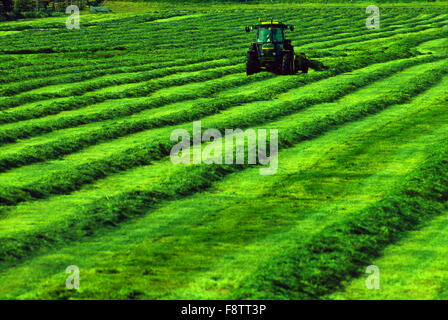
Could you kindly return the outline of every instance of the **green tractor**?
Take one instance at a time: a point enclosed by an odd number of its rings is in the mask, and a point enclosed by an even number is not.
[[[256,29],[256,42],[251,44],[247,53],[246,68],[247,76],[261,71],[266,70],[285,75],[296,74],[299,70],[303,73],[307,73],[309,68],[314,66],[310,60],[306,57],[304,53],[296,54],[290,40],[285,39],[285,29],[294,30],[294,25],[287,25],[277,21],[272,20],[268,21],[263,21],[259,19],[259,24],[252,26],[246,26],[246,32]]]

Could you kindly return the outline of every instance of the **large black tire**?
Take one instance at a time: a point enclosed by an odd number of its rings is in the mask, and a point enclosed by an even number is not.
[[[303,73],[308,73],[309,67],[309,61],[304,53],[301,53],[296,56],[296,60],[297,70],[299,70]]]
[[[255,53],[251,52],[249,52],[247,53],[246,62],[246,73],[247,75],[251,75],[255,73],[258,73],[260,68],[259,67],[259,62],[257,58]]]
[[[308,67],[308,62],[306,59],[302,65],[300,70],[305,74],[308,73],[309,65]]]
[[[284,75],[290,75],[294,73],[294,68],[293,63],[294,63],[293,59],[293,55],[289,53],[287,53],[283,55],[281,69],[281,73]]]

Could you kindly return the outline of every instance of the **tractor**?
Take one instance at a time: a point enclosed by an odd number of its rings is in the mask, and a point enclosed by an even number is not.
[[[251,44],[247,53],[246,64],[246,72],[248,76],[259,72],[263,70],[267,70],[278,74],[289,75],[296,74],[299,70],[303,73],[307,73],[310,66],[316,69],[316,61],[309,60],[304,53],[296,54],[290,40],[285,39],[285,30],[294,31],[294,25],[287,25],[272,19],[269,21],[263,21],[259,18],[259,24],[245,27],[246,33],[256,29],[256,42]]]

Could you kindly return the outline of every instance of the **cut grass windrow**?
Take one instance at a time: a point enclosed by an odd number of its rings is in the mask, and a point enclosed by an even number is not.
[[[364,268],[369,265],[372,259],[378,256],[384,247],[400,239],[406,231],[417,229],[422,223],[441,213],[445,210],[448,199],[448,145],[441,144],[427,162],[384,199],[368,208],[346,218],[341,221],[329,226],[314,236],[306,243],[282,253],[244,282],[241,288],[234,293],[232,298],[239,299],[318,299],[323,295],[328,294],[340,288],[342,282],[362,273]]]
[[[46,226],[21,233],[13,237],[0,239],[0,257],[5,261],[12,261],[26,257],[32,251],[85,236],[92,235],[102,226],[114,226],[125,220],[142,214],[162,201],[176,199],[201,190],[229,173],[244,169],[247,165],[234,166],[220,165],[195,165],[177,169],[172,176],[167,176],[165,181],[150,190],[140,190],[139,188],[110,197],[106,197],[83,209],[76,217],[65,217],[64,223],[55,225]],[[434,71],[418,76],[419,81],[405,91],[392,92],[384,97],[373,99],[360,105],[355,103],[332,115],[310,121],[301,125],[289,127],[279,141],[281,149],[289,147],[301,141],[312,139],[335,127],[381,111],[391,105],[406,102],[413,96],[426,90],[443,77],[446,73],[447,63],[440,70],[436,65]],[[72,182],[67,180],[67,186],[71,186]],[[93,173],[85,171],[86,176]],[[100,170],[108,168],[103,166]]]
[[[211,86],[192,93],[179,95],[169,98],[159,99],[140,105],[124,108],[107,110],[93,115],[87,115],[70,118],[66,117],[64,119],[43,123],[39,125],[27,125],[25,122],[22,127],[19,123],[17,128],[9,128],[4,131],[0,131],[0,142],[5,143],[13,142],[20,138],[24,138],[33,136],[58,129],[100,120],[112,119],[141,111],[145,109],[158,107],[168,103],[172,103],[197,98],[208,96],[212,93],[218,91],[216,87]],[[294,86],[315,81],[355,69],[360,66],[368,65],[368,60],[366,56],[366,63],[359,64],[359,59],[349,58],[344,58],[339,61],[335,61],[333,69],[320,75],[314,74],[304,78],[304,80],[287,81],[282,86],[278,86],[265,93],[265,98],[272,97],[281,92],[294,88]],[[27,114],[31,113],[35,116],[44,115],[40,112],[47,114],[57,113],[61,107],[64,110],[72,110],[70,106],[76,103],[72,103],[70,98],[70,100],[59,102],[43,107],[34,106],[24,109],[21,113]],[[241,84],[241,80],[233,80],[228,83],[222,83],[220,82],[216,85],[224,89]],[[81,103],[78,98],[74,100],[82,106],[89,103]],[[253,94],[254,99],[260,99],[259,95]],[[262,77],[260,73],[256,78]],[[249,82],[252,77],[249,77],[247,81]],[[92,99],[92,96],[85,99]],[[31,118],[31,115],[26,116]]]
[[[427,23],[411,28],[404,26],[401,27],[387,28],[395,31],[388,31],[381,29],[381,31],[377,33],[373,34],[369,34],[358,36],[353,36],[353,33],[349,36],[342,39],[331,40],[308,44],[300,47],[301,50],[314,49],[322,49],[334,47],[341,45],[348,44],[353,44],[359,42],[364,42],[370,40],[382,40],[380,39],[398,35],[402,35],[404,30],[407,34],[408,33],[420,32],[432,29],[436,29],[442,27],[446,25],[445,18],[440,18],[435,21],[440,21],[437,23]]]
[[[67,71],[66,75],[57,74],[56,76],[48,75],[43,78],[28,80],[23,80],[17,83],[6,85],[0,90],[0,96],[10,96],[23,93],[30,90],[52,85],[67,83],[75,84],[78,82],[89,80],[97,77],[114,74],[138,72],[185,66],[213,60],[209,58],[204,58],[199,60],[195,59],[187,59],[179,61],[153,62],[146,64],[135,65],[130,66],[126,66],[114,64],[108,68],[105,66],[95,66],[98,70],[90,70],[76,73]],[[161,73],[149,74],[149,76],[157,77],[167,75],[165,72]],[[139,79],[146,80],[145,77],[139,74]],[[90,89],[96,89],[97,85],[94,84]],[[182,68],[178,70],[182,73]],[[79,92],[74,93],[79,95]]]
[[[168,103],[172,103],[195,98],[199,98],[203,96],[208,96],[213,91],[217,90],[211,87],[188,94],[180,94],[162,99],[155,98],[151,101],[130,107],[120,108],[114,108],[100,112],[86,115],[78,115],[70,117],[66,115],[64,117],[53,119],[46,121],[45,119],[33,120],[15,125],[11,125],[0,131],[0,143],[10,143],[20,139],[31,137],[56,130],[75,126],[88,123],[90,122],[116,118],[128,115],[146,109],[158,107]],[[285,81],[285,85],[272,88],[272,92],[266,93],[271,97],[283,90],[291,89],[295,84],[306,83],[312,80],[317,80],[321,79],[325,76],[331,76],[339,73],[351,68],[337,68],[330,72],[325,73],[320,76],[314,75],[307,77],[302,81]],[[235,83],[233,79],[230,83],[219,84],[224,90],[230,85],[238,85],[242,83]],[[267,96],[261,97],[253,93],[253,101],[268,97]],[[255,77],[249,77],[248,81]],[[257,75],[256,78],[260,77],[262,75]]]
[[[212,95],[229,88],[246,84],[272,77],[273,75],[264,72],[253,77],[242,77],[230,79],[224,77],[211,80],[205,82],[203,87],[198,87],[194,92],[184,93],[158,97],[148,97],[144,102],[128,103],[119,107],[113,107],[96,112],[92,112],[84,114],[77,112],[77,115],[71,116],[66,115],[50,119],[43,118],[30,120],[25,123],[19,123],[9,124],[7,130],[0,126],[0,144],[11,143],[15,142],[19,139],[29,138],[60,129],[63,129],[100,121],[115,119],[138,113],[145,110],[158,108],[175,103],[190,100],[194,100]],[[142,120],[139,126],[137,123],[128,125],[137,125],[143,130],[153,127],[158,124],[152,124],[145,127],[146,120]],[[226,105],[231,105],[223,99],[219,101],[211,103],[211,105],[218,105],[222,102]],[[200,104],[192,111],[197,112],[201,112],[203,105]],[[252,96],[242,100],[239,102],[249,101]],[[273,88],[273,93],[277,92],[281,88]],[[119,125],[125,127],[129,124],[125,122]],[[169,123],[173,124],[177,120],[169,120],[168,118]],[[282,89],[290,88],[291,86],[285,85]],[[40,146],[45,149],[49,149],[52,147]],[[162,125],[165,120],[162,119],[159,124]],[[128,133],[136,132],[131,129]],[[234,98],[226,100],[238,100]],[[154,119],[150,121],[154,123]],[[82,111],[82,108],[77,111]]]
[[[448,255],[446,243],[446,239],[448,232],[448,209],[435,218],[424,222],[421,228],[411,231],[404,237],[395,243],[387,246],[380,256],[372,261],[372,265],[377,266],[381,271],[380,290],[366,290],[366,276],[361,276],[352,280],[341,289],[325,297],[327,299],[370,300],[448,300],[448,294],[447,287],[448,273],[446,256]]]
[[[103,59],[84,59],[76,65],[68,64],[67,63],[66,59],[61,59],[61,65],[52,68],[49,66],[43,70],[34,65],[30,67],[30,70],[16,70],[16,73],[5,74],[5,76],[0,79],[0,83],[11,85],[11,86],[16,85],[15,82],[38,81],[39,78],[43,78],[57,76],[62,76],[68,74],[74,74],[85,73],[91,71],[117,68],[117,66],[129,68],[133,66],[147,65],[152,64],[160,66],[176,66],[172,63],[180,63],[188,61],[187,59],[173,60],[169,62],[162,60],[153,59],[142,56],[130,55],[128,58],[122,59],[118,62],[109,58]],[[80,65],[81,62],[91,62],[87,65]],[[194,63],[199,61],[194,60],[189,63]],[[56,61],[60,60],[56,57],[53,57]]]
[[[106,159],[95,160],[86,164],[80,165],[36,181],[31,185],[19,187],[4,186],[0,192],[0,203],[12,205],[35,198],[44,198],[54,193],[70,192],[87,183],[111,173],[147,163],[167,155],[174,143],[169,140],[169,132],[175,128],[168,127],[164,130],[165,134],[157,136],[144,144],[112,155]],[[209,121],[204,119],[204,128],[224,128],[247,127],[272,120],[290,114],[317,103],[330,102],[357,88],[361,88],[371,82],[385,77],[391,73],[403,70],[413,65],[424,62],[441,60],[437,57],[427,56],[419,59],[401,60],[376,66],[377,68],[366,73],[361,70],[355,78],[344,78],[344,82],[329,78],[329,85],[337,82],[338,85],[330,89],[316,90],[309,89],[309,93],[293,100],[276,102],[274,107],[272,103],[262,108],[255,104],[249,109],[245,108],[244,115],[237,114],[223,115]],[[54,158],[62,153],[65,148],[81,148],[83,144],[88,142],[89,136],[72,141],[64,141],[55,151]],[[230,99],[219,102],[215,105],[208,106],[205,103],[204,108],[211,108],[211,112],[227,107],[226,102],[231,104],[235,103]],[[43,149],[35,148],[22,159],[29,163],[31,159],[42,160],[38,156]],[[3,157],[3,164],[17,165],[19,158],[11,158]],[[436,71],[428,82],[435,81],[442,75],[444,71]],[[418,82],[408,89],[403,91],[413,93],[412,90],[421,89]],[[117,132],[123,132],[127,127],[117,126]],[[114,134],[113,130],[108,128],[103,135],[108,134],[109,130]],[[89,139],[99,139],[96,135]],[[138,126],[133,130],[139,130]],[[314,86],[320,85],[316,82]],[[181,117],[186,115],[180,113]]]
[[[120,110],[110,110],[97,114],[67,118],[46,123],[44,122],[39,125],[22,126],[0,132],[0,142],[6,143],[15,141],[20,138],[25,138],[54,130],[59,128],[63,128],[100,120],[110,119],[141,111],[143,109],[158,107],[166,103],[171,103],[193,98],[193,94],[187,94],[186,96],[163,100],[161,99],[135,106],[123,108]],[[301,84],[305,83],[311,79],[316,80],[332,76],[359,68],[375,62],[381,62],[390,58],[390,55],[403,55],[403,53],[396,52],[394,47],[386,50],[384,58],[380,57],[371,58],[371,56],[342,58],[333,61],[333,65],[330,71],[325,72],[320,75],[313,74],[310,79],[309,75]],[[65,146],[61,148],[58,143],[44,146],[39,146],[39,153],[43,153],[40,156],[36,154],[36,150],[30,148],[30,152],[26,152],[21,156],[29,160],[23,161],[16,157],[10,162],[7,155],[0,162],[5,161],[0,167],[9,168],[3,164],[7,163],[16,167],[25,164],[48,159],[60,155],[51,150],[66,150],[65,153],[70,152],[70,148]],[[36,108],[28,110],[23,110],[23,114],[30,116],[30,114],[43,112],[48,114],[57,113],[59,108],[64,109],[70,109],[69,106],[74,104],[70,100],[66,102],[54,103],[56,110],[52,110],[52,105],[45,107],[40,110]],[[278,88],[273,88],[263,94],[264,97],[271,98],[280,92]],[[284,90],[291,89],[295,82],[287,82],[283,87]],[[259,100],[262,95],[252,94],[253,101]],[[200,97],[204,95],[203,93],[196,92],[195,97]],[[205,89],[205,97],[210,94],[210,90]],[[91,102],[92,97],[85,97]],[[79,99],[75,99],[78,105],[80,103]],[[300,85],[301,81],[296,84]]]
[[[320,40],[318,42],[336,40],[346,37],[351,34],[363,27],[364,25],[363,21],[360,20],[358,24],[354,25],[353,19],[350,19],[347,24],[340,24],[336,27],[329,27],[327,31],[323,32],[319,27],[319,32],[313,32],[313,28],[307,28],[307,35],[301,35],[297,37],[296,45],[301,46],[306,45],[312,43],[316,40]],[[426,23],[435,19],[440,15],[435,14],[433,15],[411,19],[405,16],[401,19],[397,21],[391,21],[387,23],[387,30],[402,28],[406,25],[412,24],[412,26],[416,26],[412,23],[419,23],[421,22]],[[385,21],[384,18],[382,21],[383,25]]]
[[[23,86],[23,85],[27,85],[29,84],[25,83],[20,86],[16,86],[11,88],[7,88],[3,90],[4,93],[8,95],[17,93],[23,91]],[[61,79],[48,79],[43,82],[44,83],[61,83],[65,81],[65,82],[70,79],[64,80],[64,77],[59,78]],[[37,81],[38,82],[33,82],[29,83],[30,88],[34,87],[39,86],[39,82]],[[316,40],[315,36],[312,40]],[[439,18],[439,20],[442,19],[444,18]],[[97,71],[100,72],[102,71]]]
[[[0,299],[311,299],[334,298],[334,293],[373,263],[381,268],[381,288],[392,283],[392,293],[409,290],[407,297],[416,298],[423,292],[442,298],[447,296],[444,251],[429,250],[430,244],[416,254],[412,243],[407,256],[401,251],[385,258],[393,268],[384,267],[375,258],[386,246],[448,207],[448,167],[447,60],[446,44],[442,40],[448,37],[446,6],[431,4],[381,7],[381,30],[366,30],[365,6],[271,5],[267,10],[258,5],[256,17],[251,6],[234,4],[206,9],[198,6],[152,9],[142,14],[116,12],[111,15],[86,14],[82,29],[70,33],[58,17],[1,23],[0,30],[0,84],[0,206]],[[186,129],[191,135],[194,120],[201,120],[202,131],[243,128],[279,130],[279,165],[274,176],[261,176],[258,165],[174,165],[167,156],[175,142],[169,140],[174,129]],[[255,34],[243,32],[243,26],[253,24],[257,17],[276,17],[295,25],[300,32],[287,33],[297,50],[328,65],[331,69],[306,75],[280,77],[266,73],[246,77],[243,73],[244,53]],[[67,264],[81,267],[81,290],[64,290]],[[388,283],[385,277],[400,262],[407,266]],[[438,240],[431,243],[443,247],[445,228],[436,229]],[[391,296],[387,290],[376,290],[379,296]],[[167,75],[166,69],[186,68]],[[205,151],[210,144],[204,143],[196,147]],[[438,254],[442,263],[431,263]],[[441,290],[427,290],[433,284]],[[366,285],[360,277],[357,285]]]
[[[170,78],[163,80],[159,79],[141,83],[131,88],[121,91],[115,92],[113,86],[109,92],[101,93],[89,93],[79,97],[68,97],[51,103],[47,105],[35,104],[21,106],[11,110],[0,113],[0,123],[8,123],[32,119],[44,116],[56,114],[63,111],[78,109],[96,103],[103,102],[110,99],[117,99],[129,97],[144,97],[158,90],[163,88],[196,82],[201,82],[218,78],[231,74],[237,73],[241,71],[241,65],[232,66],[193,72],[193,74]]]
[[[101,159],[77,166],[56,174],[51,174],[41,180],[34,181],[32,185],[19,187],[4,186],[0,192],[0,199],[2,203],[11,205],[35,198],[46,197],[55,192],[60,193],[76,190],[80,186],[110,173],[125,169],[127,163],[127,168],[148,163],[152,160],[159,159],[167,154],[173,144],[169,139],[169,131],[175,129],[168,127],[152,139],[140,145],[109,156],[105,159]],[[360,70],[361,76],[356,76],[356,83],[350,78],[344,78],[345,85],[338,80],[338,86],[331,90],[324,89],[319,91],[308,90],[314,94],[307,94],[297,99],[277,102],[275,108],[270,104],[262,108],[254,104],[249,110],[246,105],[244,115],[238,113],[233,116],[224,114],[210,121],[205,120],[205,126],[212,128],[223,128],[246,127],[275,119],[281,116],[287,115],[314,104],[331,101],[340,97],[354,89],[359,88],[394,71],[399,71],[417,62],[412,60],[396,62],[388,66],[379,65],[376,70],[365,74]],[[442,75],[444,71],[436,71],[436,76],[427,81],[437,81],[437,77]],[[404,92],[421,89],[418,82],[414,86]],[[68,181],[61,177],[70,176]],[[330,84],[336,81],[330,78]],[[426,57],[425,59],[436,59],[432,57]],[[36,151],[28,157],[35,156]]]
[[[211,77],[207,74],[207,69],[220,67],[233,66],[241,61],[241,57],[229,59],[223,59],[219,61],[209,61],[181,66],[158,69],[127,75],[118,78],[112,77],[106,77],[106,79],[95,80],[91,80],[68,87],[63,90],[52,90],[54,91],[38,94],[26,93],[11,97],[0,99],[1,109],[7,109],[19,106],[23,104],[53,98],[57,98],[82,95],[88,92],[106,87],[114,86],[122,84],[137,83],[143,82],[139,88],[134,88],[126,92],[120,93],[99,94],[94,96],[99,101],[128,96],[144,96],[160,88],[181,83],[187,83],[197,81],[203,81]],[[0,113],[0,123],[5,123],[28,119],[35,116],[32,109],[28,110],[21,110],[18,112],[4,112]],[[203,71],[204,75],[194,75],[177,79],[157,79],[182,72],[193,72],[195,71]],[[82,107],[83,103],[82,98],[86,99],[88,97],[79,97],[78,102]],[[235,72],[240,70],[235,68]]]
[[[0,296],[7,299],[14,297],[21,299],[28,297],[64,298],[123,298],[130,289],[141,291],[141,299],[213,299],[227,297],[243,279],[268,259],[282,251],[286,244],[299,242],[298,237],[305,238],[344,216],[382,197],[398,178],[408,173],[427,156],[427,152],[447,131],[447,126],[440,132],[427,124],[442,125],[445,119],[443,105],[433,105],[442,100],[448,77],[442,82],[410,101],[410,105],[396,105],[374,116],[348,124],[310,141],[299,144],[280,153],[281,164],[278,173],[273,176],[259,176],[257,167],[234,174],[213,185],[211,189],[184,199],[163,204],[159,209],[146,211],[145,216],[115,228],[106,228],[94,237],[45,251],[40,255],[10,269],[3,269]],[[167,169],[155,164],[110,177],[76,193],[22,206],[3,219],[0,229],[1,236],[21,233],[26,227],[64,221],[64,213],[77,214],[80,207],[108,194],[119,193],[128,187],[127,181],[132,181],[131,185],[145,190],[149,176],[151,186],[164,177]],[[59,289],[65,278],[61,270],[81,258],[85,293],[73,295]],[[113,279],[104,274],[113,263]],[[382,81],[369,86],[372,91],[386,83]],[[171,275],[169,279],[159,276],[167,273]],[[292,122],[288,118],[283,122],[287,126]],[[382,147],[386,136],[388,148]],[[24,288],[16,280],[23,284],[33,284]],[[120,292],[110,288],[119,286]],[[245,209],[236,211],[242,204]],[[322,193],[331,197],[321,197]]]

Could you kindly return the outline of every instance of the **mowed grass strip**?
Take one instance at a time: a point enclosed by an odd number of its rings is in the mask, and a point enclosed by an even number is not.
[[[377,115],[342,127],[314,140],[308,141],[280,153],[281,164],[278,175],[261,177],[257,167],[227,176],[222,182],[215,183],[208,192],[169,203],[138,220],[117,230],[83,242],[47,252],[42,256],[2,272],[3,283],[0,296],[4,298],[125,298],[180,299],[184,298],[211,299],[232,295],[249,275],[271,258],[299,241],[305,241],[325,227],[380,199],[425,158],[427,152],[441,137],[434,128],[427,126],[436,113],[443,114],[443,107],[431,110],[436,101],[432,91],[417,98],[412,105],[397,105]],[[84,284],[81,290],[74,292],[60,289],[65,282],[65,266],[76,263],[81,269]],[[388,150],[383,148],[382,138],[387,136],[390,141]],[[150,171],[139,168],[133,175],[137,177]],[[54,205],[42,204],[43,209],[57,211]],[[129,182],[129,178],[116,176],[115,182]],[[437,86],[437,93],[442,92],[442,86]],[[74,203],[73,208],[81,206]]]
[[[5,74],[5,76],[0,79],[0,83],[13,87],[19,86],[22,82],[29,83],[38,82],[40,78],[44,78],[58,76],[64,78],[65,75],[81,74],[85,74],[92,71],[114,69],[119,67],[131,69],[134,66],[150,67],[150,65],[157,67],[166,67],[170,66],[181,65],[184,63],[193,63],[199,61],[187,59],[174,59],[170,61],[164,61],[164,59],[154,59],[154,57],[148,57],[144,55],[138,55],[132,54],[120,59],[119,61],[110,57],[104,58],[86,58],[80,61],[74,66],[66,61],[66,57],[62,56],[53,56],[53,60],[58,61],[61,65],[57,68],[52,68],[48,65],[46,69],[41,70],[35,65],[30,66],[28,69],[19,69],[14,73]]]
[[[48,80],[47,79],[47,81],[48,81]],[[36,83],[36,85],[37,85],[37,84]]]
[[[60,183],[71,187],[68,191],[72,191],[94,178],[99,178],[108,172],[114,172],[140,164],[146,164],[153,160],[158,159],[166,155],[174,142],[169,141],[170,132],[174,129],[180,127],[192,130],[187,125],[155,129],[154,136],[146,145],[141,143],[143,139],[136,134],[128,137],[120,143],[115,142],[113,146],[105,148],[103,152],[93,153],[87,149],[87,156],[74,155],[75,164],[74,171],[65,169],[65,173],[60,172],[48,175],[48,167],[44,170],[46,177],[39,181],[36,170],[33,170],[33,181],[28,181],[28,186],[19,187],[15,185],[10,187],[5,186],[2,190],[0,198],[4,204],[13,204],[34,198],[45,197],[52,193],[51,189],[61,191]],[[276,103],[251,103],[238,108],[232,108],[217,115],[202,119],[204,128],[225,128],[246,127],[270,121],[281,116],[291,114],[316,103],[334,100],[352,90],[366,85],[370,82],[386,76],[392,72],[401,70],[418,62],[413,60],[406,60],[376,65],[359,70],[351,75],[344,75],[341,82],[338,77],[328,79],[302,87],[291,92],[281,95]],[[421,72],[434,69],[434,64],[439,65],[446,62],[441,61],[425,64]],[[24,180],[7,173],[0,177],[12,181]],[[140,142],[134,149],[130,148],[129,139]],[[120,145],[127,147],[122,154],[116,152]],[[421,84],[417,83],[414,87],[408,89],[410,93],[417,88],[421,88]],[[95,160],[91,158],[95,154],[106,158]],[[429,76],[432,80],[427,81],[436,81],[438,76],[434,74]],[[80,165],[77,159],[84,159],[85,165]],[[64,177],[70,176],[71,185]],[[101,176],[98,176],[95,172],[101,172]],[[423,59],[432,59],[430,56]],[[55,166],[60,168],[60,163]],[[435,73],[441,74],[440,70]]]
[[[176,73],[193,73],[190,77],[188,82],[194,81],[199,77],[193,72],[198,71],[207,71],[207,69],[230,66],[234,65],[242,61],[238,56],[237,58],[223,59],[215,61],[208,61],[185,65],[152,70],[109,75],[105,75],[102,78],[83,81],[74,84],[72,83],[62,84],[40,88],[14,96],[1,98],[0,103],[3,109],[19,106],[25,103],[60,97],[67,97],[76,95],[80,96],[86,93],[106,87],[115,86],[128,83],[136,83],[141,85],[131,89],[139,88],[138,92],[131,91],[128,95],[133,93],[143,95],[150,93],[153,90],[164,87],[176,82],[175,78]],[[22,114],[27,111],[13,109],[0,113],[0,123],[4,123],[16,121],[29,118],[33,114]],[[99,102],[116,97],[113,93],[99,95],[95,95]],[[185,81],[188,77],[181,78]],[[81,99],[80,104],[82,105]]]
[[[1,240],[3,249],[1,256],[6,260],[22,258],[25,252],[43,247],[78,237],[80,233],[93,234],[99,225],[115,225],[134,216],[141,214],[144,209],[155,205],[162,200],[173,199],[190,194],[199,190],[227,174],[245,166],[216,165],[214,166],[199,166],[185,169],[185,174],[174,168],[175,172],[172,176],[168,176],[165,183],[156,178],[157,183],[151,187],[142,187],[123,193],[101,199],[74,217],[70,215],[52,215],[51,219],[41,220],[39,216],[32,215],[27,218],[12,211],[6,213],[10,218],[3,221],[7,236]],[[294,142],[306,140],[316,137],[335,125],[341,124],[361,118],[365,115],[381,111],[389,105],[397,103],[397,97],[387,101],[381,95],[379,98],[364,104],[362,108],[354,106],[327,116],[289,127],[283,134],[280,141],[280,148],[291,146]],[[12,236],[11,229],[6,226],[11,223],[18,225],[19,221],[27,221],[19,233]],[[421,83],[414,89],[416,93],[424,91],[431,82],[425,82],[420,74]],[[42,213],[42,206],[49,207],[45,202],[39,202],[35,204],[41,208],[38,212]],[[409,97],[409,93],[402,92],[401,100],[406,101]],[[428,73],[427,77],[437,78],[436,73]],[[62,218],[64,223],[57,223]],[[63,200],[64,206],[69,203]],[[388,92],[386,96],[390,96],[392,92]],[[26,209],[27,205],[25,203],[22,207]],[[70,230],[66,230],[66,226],[70,226]],[[169,167],[168,161],[165,168]],[[153,177],[149,182],[154,182]],[[83,216],[82,220],[79,215]]]
[[[269,78],[269,74],[263,73],[245,79],[229,79],[225,77],[221,79],[216,79],[216,84],[212,81],[205,82],[203,86],[200,82],[198,85],[183,85],[188,89],[192,88],[192,91],[184,90],[181,93],[177,87],[173,87],[167,89],[159,90],[159,92],[166,92],[176,94],[171,98],[160,99],[160,94],[154,91],[157,100],[138,104],[130,108],[127,102],[123,108],[115,108],[111,109],[105,108],[99,112],[92,115],[86,115],[87,111],[82,108],[77,109],[84,116],[78,116],[74,118],[63,121],[58,121],[57,116],[53,122],[47,122],[43,119],[44,124],[37,126],[26,126],[27,122],[25,122],[23,127],[19,123],[16,130],[14,124],[0,126],[6,129],[0,136],[2,141],[6,142],[10,142],[20,137],[23,138],[27,135],[33,135],[32,132],[38,133],[42,131],[46,132],[52,128],[55,128],[90,122],[96,119],[108,119],[123,116],[143,110],[160,106],[169,103],[178,102],[184,100],[208,96],[212,93],[218,92],[222,89],[239,85],[245,82],[250,83],[252,78],[258,79]],[[350,58],[344,59],[342,58],[338,61],[333,61],[334,66],[331,71],[321,73],[321,75],[315,74],[305,77],[297,77],[284,80],[268,90],[264,90],[263,95],[259,95],[255,93],[251,94],[248,99],[252,98],[253,100],[268,99],[283,91],[286,91],[295,87],[358,68],[369,63],[369,59],[355,58]],[[5,154],[13,148],[3,148]],[[39,146],[39,149],[47,149],[43,146]],[[228,83],[221,81],[227,79]],[[43,108],[50,109],[48,105]],[[33,104],[28,109],[35,107]],[[66,101],[60,101],[62,105]],[[280,81],[285,78],[279,78]]]
[[[66,126],[87,123],[87,125],[65,130],[54,131],[50,134],[8,145],[2,147],[4,159],[21,153],[25,162],[17,161],[15,165],[10,161],[11,166],[18,166],[29,163],[47,160],[71,153],[98,142],[149,129],[182,122],[216,112],[220,109],[255,100],[251,97],[245,97],[221,99],[205,98],[213,95],[226,88],[259,81],[263,79],[272,78],[272,74],[262,73],[252,77],[244,77],[241,72],[202,82],[175,87],[171,89],[167,88],[155,92],[153,97],[131,98],[109,101],[93,105],[89,108],[84,108],[76,112],[65,113],[60,116],[49,118],[32,120],[31,126],[21,126],[16,124],[4,125],[3,136],[4,140],[14,139],[14,135],[18,135],[38,131],[51,131],[59,126]],[[24,155],[36,154],[36,150],[41,150],[40,157]],[[277,91],[287,91],[283,86],[278,86]],[[118,118],[120,120],[102,121],[101,120]]]
[[[374,57],[370,56],[358,57],[352,61],[348,60],[334,60],[333,62],[336,70],[333,74],[337,74],[341,72],[347,71],[352,69],[361,62],[361,65],[365,65],[371,62],[385,60],[381,58],[382,57],[388,57],[392,58],[393,57],[408,56],[409,52],[407,48],[417,43],[421,42],[422,36],[418,35],[416,36],[408,37],[405,39],[396,43],[391,47],[382,52],[379,59],[378,55]],[[70,109],[71,102],[70,101],[64,101],[54,103],[56,104],[55,108],[51,108],[47,105],[42,108],[37,108],[37,111],[35,105],[31,105],[28,109],[33,110],[33,112],[41,113],[42,112],[51,114],[60,111],[60,107]],[[8,140],[8,136],[11,136],[11,139],[14,139],[14,132],[8,132],[5,139]],[[425,35],[424,39],[425,38],[437,37],[437,33],[432,35]],[[28,130],[24,130],[25,132]]]
[[[142,75],[147,75],[144,73],[139,73],[139,72],[165,68],[170,67],[176,67],[198,63],[214,59],[204,59],[202,61],[198,61],[195,59],[189,59],[160,62],[142,63],[138,65],[135,61],[133,66],[125,66],[116,62],[110,66],[97,65],[95,64],[85,71],[78,71],[67,68],[67,74],[47,75],[45,77],[34,79],[19,79],[22,81],[2,86],[0,92],[0,96],[10,96],[27,92],[33,90],[34,93],[55,92],[60,88],[66,88],[64,87],[47,87],[59,84],[67,83],[74,84],[81,84],[78,82],[113,74],[123,74],[130,79],[130,74],[135,73],[136,77],[145,79]]]
[[[366,274],[345,284],[343,289],[328,296],[329,299],[372,300],[446,300],[448,296],[447,288],[448,280],[448,267],[446,259],[448,249],[446,245],[446,240],[448,236],[448,211],[444,210],[434,219],[422,223],[423,227],[419,230],[411,231],[398,242],[385,248],[380,257],[371,262],[380,269],[380,290],[366,290]]]
[[[441,141],[436,147],[436,152],[426,164],[392,193],[383,200],[372,206],[325,228],[306,242],[288,250],[274,258],[247,279],[242,287],[234,293],[233,298],[240,299],[316,299],[341,287],[342,282],[362,273],[364,268],[370,264],[371,260],[379,255],[385,246],[396,241],[407,231],[416,229],[419,225],[437,214],[442,214],[445,210],[448,193],[445,187],[448,181],[447,159],[448,149]]]
[[[152,110],[158,108],[168,108],[170,104],[184,102],[188,105],[192,101],[215,95],[221,90],[225,90],[230,87],[244,85],[249,83],[257,82],[264,79],[274,77],[269,73],[262,73],[258,74],[253,77],[245,77],[240,73],[225,75],[219,78],[191,84],[187,84],[161,89],[156,91],[148,97],[130,98],[108,100],[81,108],[46,117],[8,124],[0,126],[0,143],[10,143],[15,142],[19,139],[29,138],[58,130],[111,119],[120,119],[122,126],[126,125],[127,120],[126,116],[133,115],[130,119],[134,119],[139,116],[143,117],[148,110]],[[86,131],[92,127],[100,128],[106,126],[117,123],[109,121],[88,126]],[[60,131],[53,136],[65,133]],[[20,149],[20,144],[13,147]],[[247,101],[251,98],[247,96]],[[29,143],[23,141],[25,145]],[[200,105],[197,109],[201,110]]]
[[[97,94],[93,91],[87,93],[78,97],[74,96],[59,100],[55,99],[48,104],[44,101],[37,103],[28,103],[16,108],[2,112],[0,122],[4,123],[8,123],[20,121],[56,114],[62,111],[78,109],[89,105],[106,101],[112,99],[120,99],[130,97],[144,97],[149,95],[157,90],[170,86],[175,86],[195,82],[201,82],[221,77],[229,74],[241,72],[242,65],[230,65],[232,66],[211,68],[206,70],[179,73],[167,76],[160,79],[120,86],[112,86],[107,89],[97,89],[103,91]]]
[[[299,47],[300,50],[314,49],[337,48],[343,45],[349,44],[350,47],[356,47],[360,42],[363,46],[365,42],[381,40],[382,41],[395,38],[400,37],[407,33],[414,33],[423,32],[428,30],[440,28],[445,26],[448,19],[447,15],[426,21],[424,19],[422,23],[414,24],[411,27],[404,23],[401,27],[384,27],[379,30],[374,30],[372,35],[372,30],[365,30],[363,35],[353,35],[353,33],[349,33],[347,37],[340,39],[329,40],[313,42]]]

